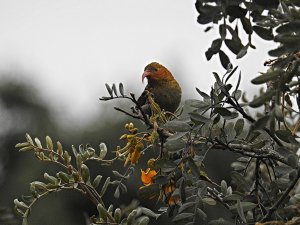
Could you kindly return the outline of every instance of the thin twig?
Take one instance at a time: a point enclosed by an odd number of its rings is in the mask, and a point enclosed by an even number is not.
[[[117,107],[114,107],[114,109],[123,113],[124,113],[124,114],[136,119],[143,119],[141,117],[133,114],[129,113],[122,109]]]

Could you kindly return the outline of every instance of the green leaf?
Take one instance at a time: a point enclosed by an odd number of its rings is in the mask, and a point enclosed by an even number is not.
[[[170,172],[174,170],[177,166],[177,164],[172,161],[171,160],[163,158],[158,160],[154,163],[155,167],[159,168],[164,172]]]
[[[299,203],[300,203],[300,194],[296,194],[293,196],[295,200]]]
[[[210,60],[213,55],[218,53],[221,47],[222,43],[222,39],[217,39],[213,41],[211,46],[205,53],[207,60]]]
[[[113,93],[117,96],[118,96],[116,88],[116,85],[114,83],[112,86]]]
[[[231,174],[232,180],[234,181],[238,188],[242,189],[244,191],[249,191],[249,190],[251,186],[245,179],[246,178],[239,173],[235,171],[232,171]]]
[[[27,132],[25,136],[27,141],[27,142],[31,144],[32,145],[34,145],[33,141],[31,137]]]
[[[254,123],[253,123],[251,127],[253,129],[251,130],[255,130],[264,129],[265,128],[270,118],[270,116],[268,115],[266,116],[264,116],[260,118]]]
[[[103,205],[99,203],[97,206],[97,210],[99,214],[99,217],[103,219],[105,221],[106,221],[108,216],[108,212],[105,207],[101,206]]]
[[[90,175],[89,168],[84,164],[82,164],[81,167],[81,174],[84,182],[86,183],[90,181]]]
[[[238,136],[242,133],[244,126],[244,119],[241,118],[237,120],[235,124],[234,128],[236,132],[236,136]]]
[[[114,194],[114,196],[117,200],[120,196],[120,190],[118,185],[117,188],[116,187]]]
[[[202,201],[207,204],[212,206],[215,205],[216,205],[216,201],[213,199],[209,197],[205,197],[201,199],[203,200]]]
[[[221,183],[221,191],[223,195],[226,195],[227,193],[227,187],[228,189],[227,184],[225,180],[222,180]]]
[[[199,89],[196,87],[196,91],[205,99],[210,100],[211,98],[209,95],[204,92],[203,92]]]
[[[217,39],[213,41],[211,47],[210,46],[211,51],[213,51],[216,55],[217,51],[218,53],[220,49],[222,44],[222,39]]]
[[[277,104],[275,104],[274,110],[275,116],[277,120],[283,122],[284,121],[284,117],[282,111],[281,106]]]
[[[119,225],[121,217],[122,214],[120,213],[122,213],[120,208],[116,208],[114,214],[114,218],[115,220]]]
[[[141,216],[143,217],[139,217],[136,221],[138,222],[135,224],[140,225],[148,225],[150,221],[151,220],[147,217],[145,216]]]
[[[239,53],[244,46],[243,45],[240,41],[239,39],[225,39],[225,41],[224,41],[229,50],[236,55]]]
[[[171,121],[169,121],[165,124],[163,126],[164,129],[169,129],[176,132],[186,132],[191,130],[191,126],[185,122],[181,121],[177,121],[173,120]]]
[[[227,117],[232,115],[231,111],[226,108],[221,107],[217,107],[214,109],[214,113],[218,113],[219,114],[223,117],[226,116]]]
[[[247,13],[247,9],[241,7],[237,5],[228,5],[226,8],[226,13],[230,16],[234,18],[241,18],[245,17]]]
[[[250,106],[254,108],[259,107],[266,103],[268,101],[272,99],[272,97],[276,95],[276,90],[268,90],[268,91],[262,94],[261,95],[250,102],[249,105]]]
[[[268,29],[258,26],[253,26],[253,29],[256,34],[260,37],[265,40],[273,40],[274,36],[273,35],[272,30]]]
[[[187,132],[178,132],[176,133],[171,136],[167,138],[167,141],[171,141],[179,139],[183,137],[187,134],[189,133]]]
[[[224,24],[220,24],[219,27],[219,33],[221,37],[222,40],[224,40],[226,36],[226,26]]]
[[[177,215],[173,218],[172,222],[173,221],[174,222],[178,222],[182,220],[186,220],[193,217],[195,215],[192,213],[182,213]]]
[[[197,208],[196,211],[196,215],[194,220],[195,224],[206,224],[207,216],[205,212],[199,208]]]
[[[227,71],[228,67],[229,63],[230,65],[230,60],[228,56],[221,50],[219,52],[219,56],[221,63],[224,69],[225,68]]]
[[[124,87],[122,83],[119,83],[119,91],[122,97],[123,96],[124,98]]]
[[[163,214],[160,214],[156,213],[149,209],[144,207],[138,207],[138,211],[139,211],[144,215],[157,219]]]
[[[290,52],[291,51],[287,48],[285,47],[287,46],[280,46],[275,49],[269,51],[268,54],[273,57],[279,57]]]
[[[167,141],[165,144],[166,149],[171,152],[175,152],[183,149],[184,147],[185,149],[186,143],[186,142],[181,139],[179,139],[175,140]]]
[[[241,18],[240,18],[243,28],[247,34],[252,34],[253,31],[250,20],[248,18],[244,17],[243,17]]]
[[[231,201],[235,201],[243,199],[241,198],[243,197],[237,194],[230,194],[232,195],[228,195],[223,198],[224,201],[226,202]]]
[[[38,138],[35,138],[34,140],[38,148],[42,149],[43,148],[41,142]]]
[[[100,149],[99,158],[101,159],[105,158],[105,157],[107,153],[107,147],[105,143],[100,143],[99,148]]]
[[[245,169],[246,167],[246,165],[244,163],[240,162],[233,162],[231,165],[232,168],[236,171],[241,171]]]
[[[56,184],[58,180],[57,179],[56,177],[52,176],[47,173],[44,173],[44,179],[48,181],[53,184]]]
[[[210,119],[203,116],[199,113],[197,112],[193,112],[189,113],[191,120],[194,121],[198,122],[207,123],[211,122],[211,121]]]
[[[101,175],[97,175],[94,180],[92,184],[94,188],[97,188],[99,185],[101,181],[102,177]]]
[[[219,76],[216,72],[213,72],[213,74],[215,78],[216,82],[220,87],[224,85],[223,84]]]
[[[192,174],[198,178],[202,177],[201,176],[200,171],[194,160],[190,157],[187,157],[188,165],[191,170]]]
[[[69,178],[68,174],[65,173],[61,171],[57,173],[57,175],[63,182],[68,184],[70,182],[70,178]]]
[[[257,206],[257,204],[250,202],[241,202],[240,200],[240,206],[242,206],[243,210],[243,211],[247,212],[245,211],[249,211],[253,209]],[[229,207],[230,209],[230,210],[234,211],[238,211],[237,210],[238,205],[236,203],[235,205]],[[238,199],[237,201],[239,201]]]
[[[187,202],[183,204],[182,204],[179,209],[178,212],[179,214],[185,211],[187,211],[191,209],[191,207],[193,212],[194,210],[194,209],[196,202]]]
[[[168,176],[158,175],[157,174],[154,178],[156,184],[163,185],[167,184],[169,181],[169,180]]]
[[[220,218],[216,220],[210,220],[212,221],[208,222],[208,225],[234,225],[234,223],[228,221],[222,218]]]
[[[300,27],[300,21],[289,21],[289,22],[282,25],[277,28],[276,31],[278,33],[291,33],[296,31],[296,29],[299,33]]]
[[[272,80],[274,80],[284,75],[284,71],[277,70],[273,70],[273,71],[268,72],[261,75],[257,77],[250,81],[254,84],[262,84]]]
[[[276,136],[283,141],[288,142],[286,143],[290,143],[292,139],[294,139],[292,135],[291,131],[287,130],[279,130],[275,131]]]
[[[139,188],[138,193],[139,198],[143,199],[147,199],[152,198],[159,195],[160,189],[159,185],[154,183],[155,184],[153,184]]]
[[[210,105],[207,103],[206,102],[195,99],[188,99],[190,100],[186,100],[185,103],[187,105],[192,107],[197,108],[201,110],[203,110],[207,109]]]
[[[292,34],[278,34],[280,35],[276,35],[274,39],[275,42],[279,42],[287,45],[290,47],[290,46],[295,45],[292,47],[296,50],[300,45],[300,40],[299,36]]]
[[[237,200],[237,211],[240,217],[244,223],[247,223],[244,212],[243,208],[241,204],[240,200]]]
[[[23,217],[22,221],[22,225],[29,225],[28,220],[28,218],[27,217]]]
[[[299,158],[298,156],[294,154],[290,154],[287,159],[288,163],[288,165],[292,167],[293,168],[297,168],[297,167],[299,163]]]
[[[248,47],[250,46],[247,45],[243,47],[238,53],[236,57],[238,59],[239,59],[246,55],[247,53]]]
[[[111,98],[113,97],[113,91],[110,86],[106,83],[105,84],[106,88]]]
[[[53,144],[52,139],[48,136],[46,136],[46,144],[48,149],[53,150]]]
[[[104,183],[101,190],[100,194],[101,198],[105,193],[110,183],[110,177],[107,177],[107,178]]]

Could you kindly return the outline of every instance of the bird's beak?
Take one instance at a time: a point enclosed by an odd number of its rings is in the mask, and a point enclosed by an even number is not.
[[[151,72],[152,71],[146,70],[145,70],[142,76],[142,82],[144,82],[144,79],[149,76],[150,76]]]

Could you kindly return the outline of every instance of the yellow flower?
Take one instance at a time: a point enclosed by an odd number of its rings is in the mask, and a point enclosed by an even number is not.
[[[130,155],[130,159],[131,165],[132,165],[136,164],[140,157],[142,149],[144,148],[144,146],[142,142],[138,142],[134,147],[131,152]]]
[[[144,185],[146,186],[151,184],[155,182],[153,182],[153,177],[158,173],[154,170],[149,168],[148,167],[146,171],[141,170],[141,179]]]

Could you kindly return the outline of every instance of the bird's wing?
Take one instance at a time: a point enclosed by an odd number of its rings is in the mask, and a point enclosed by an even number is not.
[[[147,95],[148,91],[147,86],[141,95],[138,99],[137,101],[140,106],[142,106],[146,104],[147,100]]]

